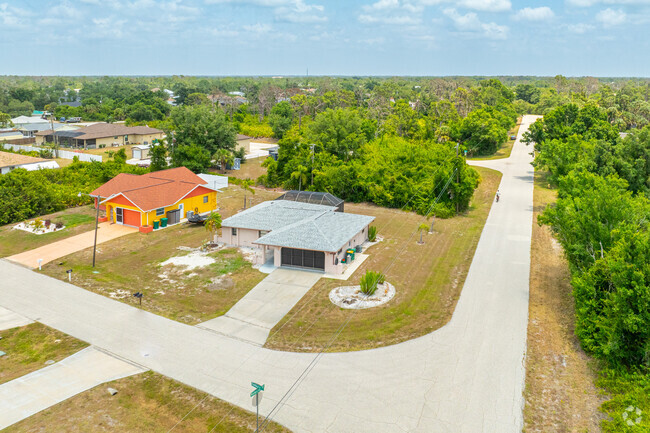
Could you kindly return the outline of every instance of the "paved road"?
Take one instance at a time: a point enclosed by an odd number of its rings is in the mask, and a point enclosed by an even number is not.
[[[0,331],[23,326],[33,323],[33,321],[28,319],[25,317],[7,309],[0,307]]]
[[[7,259],[31,268],[38,268],[38,259],[42,259],[42,265],[57,259],[73,253],[93,246],[95,230],[92,230],[31,250],[22,253],[7,257]],[[108,222],[99,223],[99,228],[97,234],[97,244],[101,243],[132,233],[137,232],[137,229],[117,224],[112,224]]]
[[[271,330],[295,305],[324,274],[321,273],[281,268],[277,268],[251,290],[224,315],[197,325],[202,328],[214,331],[262,346],[266,341]]]
[[[0,430],[7,427],[66,399],[103,383],[143,372],[143,368],[116,358],[92,347],[89,347],[56,363],[6,383],[0,385]]]
[[[265,415],[288,390],[289,397],[274,419],[297,432],[389,432],[512,433],[521,431],[524,381],[533,194],[533,173],[529,151],[518,139],[509,159],[480,163],[503,170],[502,201],[493,206],[481,237],[453,317],[446,326],[428,335],[393,346],[360,352],[327,354],[304,376],[315,355],[272,351],[195,327],[180,324],[31,271],[0,260],[0,305],[138,363],[146,367],[250,410],[250,380],[267,386],[260,410]],[[519,132],[520,138],[533,118],[526,116]],[[300,385],[292,389],[295,380]]]

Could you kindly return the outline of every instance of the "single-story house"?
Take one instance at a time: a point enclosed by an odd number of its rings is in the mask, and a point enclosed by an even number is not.
[[[284,266],[323,271],[327,273],[340,274],[345,270],[342,260],[346,258],[346,251],[364,243],[368,238],[368,229],[375,217],[341,212],[337,206],[289,200],[274,200],[262,203],[228,218],[222,222],[222,234],[214,240],[233,246],[250,247],[258,249],[258,262],[264,262],[272,259],[275,266]]]
[[[141,145],[146,145],[150,144],[155,140],[161,140],[163,137],[163,131],[158,129],[141,126],[130,127],[120,124],[97,123],[83,128],[76,131],[53,131],[50,129],[36,133],[36,144],[41,144],[45,142],[53,142],[55,136],[61,145],[73,147],[81,147],[88,149],[132,144]]]
[[[160,222],[160,218],[167,218],[170,225],[182,222],[190,212],[201,214],[215,210],[217,206],[217,192],[208,186],[205,181],[185,167],[181,167],[138,175],[121,173],[89,194],[95,198],[95,205],[99,201],[100,208],[106,209],[106,220],[114,223],[137,227],[143,232],[150,232],[155,222]]]
[[[236,144],[235,149],[238,150],[242,148],[244,149],[246,154],[250,153],[250,144],[253,137],[248,136],[241,134],[237,134],[236,137]]]
[[[29,171],[40,170],[38,169],[60,168],[56,161],[33,157],[19,154],[0,151],[0,174],[5,174],[17,168],[23,168]]]

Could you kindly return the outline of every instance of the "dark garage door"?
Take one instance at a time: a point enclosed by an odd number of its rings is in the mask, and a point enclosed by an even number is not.
[[[286,248],[282,248],[281,257],[281,264],[284,266],[294,266],[306,268],[324,270],[325,266],[325,256],[324,252],[305,250]]]

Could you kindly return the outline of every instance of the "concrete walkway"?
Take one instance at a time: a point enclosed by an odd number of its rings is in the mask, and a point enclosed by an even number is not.
[[[328,432],[521,433],[524,382],[533,195],[533,172],[530,150],[519,141],[533,117],[525,116],[510,159],[480,163],[502,170],[501,201],[492,206],[453,316],[446,326],[425,336],[392,346],[362,352],[313,354],[273,351],[202,329],[169,320],[4,261],[0,260],[0,305],[107,350],[162,374],[250,410],[250,381],[266,384],[266,391],[259,412],[266,415],[281,401],[272,418],[296,432]]]
[[[224,315],[197,325],[202,328],[213,331],[262,346],[266,341],[270,331],[299,301],[323,275],[322,273],[282,268],[277,268],[251,290]]]
[[[21,327],[35,322],[25,317],[7,309],[0,307],[0,331],[9,329],[17,327]]]
[[[0,385],[0,430],[65,400],[73,396],[103,383],[115,380],[145,371],[143,368],[116,358],[92,347],[89,347],[59,362],[6,383]]]
[[[7,257],[7,259],[31,268],[38,268],[38,259],[42,259],[42,265],[57,259],[73,253],[93,246],[95,231],[92,230],[31,250],[22,253]],[[97,238],[97,244],[99,244],[138,231],[138,229],[117,224],[112,224],[108,222],[99,223]]]

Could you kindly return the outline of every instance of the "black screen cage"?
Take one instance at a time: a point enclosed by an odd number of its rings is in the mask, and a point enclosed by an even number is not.
[[[324,192],[300,191],[290,190],[275,200],[283,200],[314,204],[330,206],[336,207],[338,212],[344,212],[344,201],[341,199],[329,193]]]

